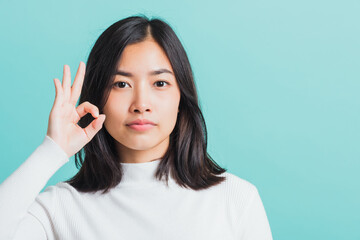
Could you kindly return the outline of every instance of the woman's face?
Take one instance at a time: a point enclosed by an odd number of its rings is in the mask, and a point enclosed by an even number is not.
[[[123,162],[132,162],[136,163],[145,162],[161,158],[168,148],[169,142],[169,137],[175,126],[178,113],[180,98],[180,91],[169,60],[161,47],[151,37],[143,42],[127,45],[121,55],[117,68],[117,73],[114,77],[113,85],[109,96],[103,110],[106,117],[104,124],[106,129],[109,133],[116,141],[116,146]],[[127,125],[137,119],[146,119],[154,123],[150,129],[144,130],[137,130]]]

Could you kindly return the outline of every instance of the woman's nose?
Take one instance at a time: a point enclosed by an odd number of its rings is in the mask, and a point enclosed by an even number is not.
[[[147,112],[151,112],[150,101],[149,90],[140,87],[134,91],[133,100],[131,107],[131,112],[139,113],[143,113],[147,111]]]
[[[137,113],[151,112],[151,109],[145,104],[136,104],[138,105],[133,105],[132,110],[130,111]]]

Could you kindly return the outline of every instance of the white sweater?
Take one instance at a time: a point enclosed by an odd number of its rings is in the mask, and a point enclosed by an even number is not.
[[[124,177],[118,186],[105,195],[98,193],[81,193],[67,183],[61,182],[54,186],[50,186],[40,193],[52,175],[69,160],[65,152],[47,135],[43,141],[21,166],[8,177],[0,186],[0,240],[11,239],[43,240],[47,239],[76,240],[88,240],[133,239],[142,240],[146,239],[187,240],[195,239],[238,240],[273,240],[266,213],[257,189],[253,184],[227,172],[222,174],[228,178],[225,182],[206,190],[196,191],[179,187],[169,175],[169,187],[163,182],[157,180],[154,176],[156,168],[161,160],[144,163],[121,163],[125,170]]]

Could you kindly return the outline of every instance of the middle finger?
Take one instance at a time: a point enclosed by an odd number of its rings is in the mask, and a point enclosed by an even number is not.
[[[85,65],[81,60],[75,77],[74,82],[71,89],[71,97],[70,102],[75,106],[77,102],[80,95],[83,83],[85,71]]]

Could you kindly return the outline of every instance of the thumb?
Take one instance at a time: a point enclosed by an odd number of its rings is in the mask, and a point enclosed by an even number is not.
[[[90,140],[95,136],[97,132],[101,129],[106,117],[105,114],[100,114],[98,118],[94,119],[85,129],[86,133]]]

